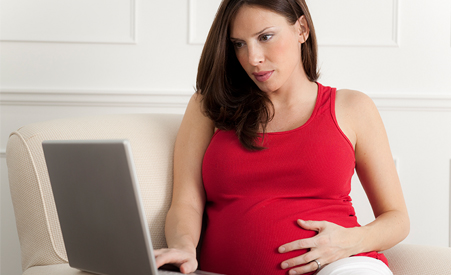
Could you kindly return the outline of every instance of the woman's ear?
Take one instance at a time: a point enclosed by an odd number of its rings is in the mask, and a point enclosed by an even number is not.
[[[299,31],[299,43],[304,43],[308,39],[310,30],[306,19],[304,15],[303,15],[297,20],[296,25],[298,26],[296,26]]]

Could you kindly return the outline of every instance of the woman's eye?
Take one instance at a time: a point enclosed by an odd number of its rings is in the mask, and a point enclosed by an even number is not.
[[[266,35],[262,35],[260,38],[261,41],[265,42],[270,40],[273,36],[272,34],[264,34]]]
[[[241,48],[245,45],[244,44],[243,42],[235,42],[233,43],[236,49],[237,48]]]

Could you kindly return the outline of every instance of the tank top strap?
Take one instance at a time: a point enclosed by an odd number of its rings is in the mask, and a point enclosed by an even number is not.
[[[318,93],[317,100],[316,109],[314,113],[317,113],[314,115],[318,115],[321,114],[325,112],[334,112],[335,98],[336,88],[325,86],[319,83],[317,83],[318,87]],[[335,117],[335,115],[332,116]]]
[[[352,152],[354,152],[354,147],[352,143],[343,131],[339,125],[336,115],[336,99],[337,89],[335,88],[330,88],[329,94],[330,92],[329,99],[330,97],[329,103],[330,115],[336,127],[340,133],[352,149]]]

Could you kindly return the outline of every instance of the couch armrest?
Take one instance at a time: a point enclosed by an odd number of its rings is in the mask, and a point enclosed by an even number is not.
[[[395,275],[421,275],[430,274],[451,275],[451,248],[445,247],[405,244],[398,244],[398,245],[388,250],[383,252],[387,258],[391,269]]]
[[[29,273],[28,269],[45,271],[36,274],[58,274],[54,270],[54,265],[67,263],[66,253],[52,192],[42,148],[42,141],[47,140],[60,140],[64,139],[79,140],[94,139],[98,140],[113,139],[128,139],[132,146],[133,156],[148,224],[154,248],[167,247],[164,235],[165,218],[172,198],[172,156],[176,135],[182,119],[182,115],[164,114],[117,114],[108,115],[79,117],[40,122],[24,126],[11,134],[7,144],[6,157],[11,194],[22,253],[22,267],[26,274],[35,274]],[[45,268],[46,265],[50,265],[48,273]]]

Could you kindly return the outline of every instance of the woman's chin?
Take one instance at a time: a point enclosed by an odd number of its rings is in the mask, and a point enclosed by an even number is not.
[[[260,82],[260,86],[258,83],[257,85],[261,91],[266,93],[269,94],[270,94],[278,90],[277,88],[267,85],[262,85]]]

